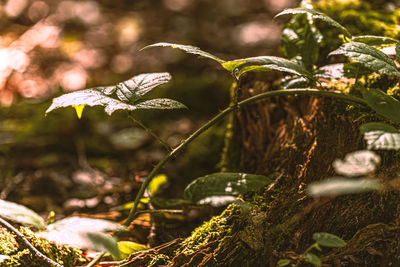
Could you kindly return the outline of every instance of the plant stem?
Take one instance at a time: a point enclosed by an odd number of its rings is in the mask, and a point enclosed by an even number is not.
[[[289,90],[282,90],[270,91],[250,97],[238,103],[237,106],[229,106],[218,114],[197,130],[180,144],[167,154],[152,170],[144,181],[137,194],[134,203],[124,224],[125,226],[129,226],[134,218],[140,201],[147,187],[160,168],[170,159],[184,148],[202,133],[218,122],[228,114],[237,108],[256,101],[262,99],[275,96],[284,96],[305,95],[323,97],[332,97],[359,104],[366,105],[366,102],[362,99],[358,97],[335,92],[323,91],[316,89],[291,89]]]
[[[234,113],[230,113],[229,115],[227,124],[225,130],[224,141],[224,145],[222,150],[220,162],[219,161],[218,167],[220,168],[221,172],[226,172],[230,169],[231,165],[231,160],[229,156],[232,149],[233,143],[233,136],[235,125],[235,118]],[[230,100],[229,107],[233,107],[231,106],[237,107],[238,101],[238,91],[239,81],[237,80],[231,85],[230,92]]]
[[[0,224],[5,228],[10,231],[14,233],[20,241],[21,242],[28,248],[35,257],[39,258],[42,262],[47,264],[51,266],[61,267],[63,266],[59,264],[54,261],[43,254],[37,249],[27,240],[25,236],[9,223],[7,221],[0,217]]]
[[[154,138],[161,144],[169,151],[171,151],[171,147],[164,141],[158,136],[150,129],[143,124],[143,123],[136,119],[134,117],[132,113],[133,112],[128,112],[128,116],[134,123],[138,125],[142,128],[149,134]]]
[[[98,263],[100,262],[103,257],[103,256],[107,253],[103,252],[100,254],[85,266],[86,267],[93,267]]]

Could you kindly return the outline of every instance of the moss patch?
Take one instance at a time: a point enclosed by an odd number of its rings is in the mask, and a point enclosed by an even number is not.
[[[24,227],[20,227],[19,231],[23,234],[32,245],[45,255],[63,266],[75,266],[86,261],[81,256],[81,251],[76,249],[70,248],[63,246],[57,245],[46,240],[36,237],[34,233],[28,228]],[[37,259],[23,244],[18,242],[15,235],[9,232],[5,228],[0,228],[0,254],[10,257],[2,262],[1,261],[1,266],[43,266],[43,262]]]
[[[204,223],[199,227],[195,229],[189,237],[183,241],[183,249],[176,254],[181,253],[189,254],[194,252],[202,246],[214,240],[218,240],[231,233],[232,225],[232,221],[233,215],[237,215],[240,214],[240,207],[235,204],[231,204],[221,215],[212,217],[210,220]]]

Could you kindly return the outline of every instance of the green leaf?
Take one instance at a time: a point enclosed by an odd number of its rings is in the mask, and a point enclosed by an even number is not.
[[[353,42],[357,42],[364,43],[371,46],[380,46],[386,44],[393,44],[397,43],[397,40],[393,39],[394,38],[379,36],[368,35],[365,35],[361,36],[353,36],[352,39]]]
[[[0,216],[5,218],[5,219],[13,221],[18,223],[27,225],[31,225],[39,229],[46,229],[46,224],[42,217],[32,210],[24,206],[11,202],[3,200],[0,200]]]
[[[384,74],[396,76],[400,77],[400,73],[397,69],[395,64],[386,54],[379,50],[373,47],[363,43],[357,42],[350,42],[344,44],[336,50],[330,53],[329,55],[335,55],[342,54],[347,56],[359,62],[374,71]]]
[[[104,107],[106,114],[110,115],[117,110],[135,110],[138,108],[133,105],[128,104],[107,96],[101,90],[97,89],[87,89],[73,92],[62,95],[53,99],[51,106],[46,110],[46,114],[56,109],[63,107],[84,105],[93,106],[99,105]]]
[[[350,153],[345,156],[344,160],[337,159],[332,163],[336,173],[343,175],[352,177],[353,176],[359,176],[367,174],[375,171],[376,167],[380,162],[380,156],[372,152],[367,150],[355,151],[357,152]]]
[[[364,124],[360,127],[360,131],[364,136],[364,140],[366,141],[368,149],[398,150],[400,149],[400,133],[397,129],[390,125],[383,123],[375,122],[372,122]]]
[[[223,68],[224,68],[229,71],[232,72],[240,66],[247,63],[246,62],[246,61],[237,60],[233,60],[231,61],[227,61],[221,64]]]
[[[161,174],[156,176],[155,176],[151,181],[148,186],[147,189],[151,197],[156,195],[157,191],[158,192],[162,185],[166,184],[168,181],[168,179],[166,175],[165,174]]]
[[[360,88],[363,97],[369,106],[375,111],[379,114],[390,120],[394,122],[400,123],[400,102],[396,99],[379,90],[371,88],[366,88],[362,86]]]
[[[317,182],[310,184],[307,190],[309,194],[315,197],[328,196],[333,196],[345,194],[350,194],[361,193],[375,190],[379,190],[382,188],[381,184],[378,180],[374,179],[369,179],[363,178],[357,179],[353,178],[333,177],[323,181]]]
[[[366,123],[360,126],[360,130],[361,134],[364,134],[371,131],[381,131],[391,133],[398,133],[398,130],[394,127],[391,125],[385,123],[379,122],[368,122],[370,123]]]
[[[277,176],[277,174],[273,174],[267,177],[267,176],[239,173],[216,173],[208,175],[196,179],[189,184],[184,191],[184,198],[193,202],[204,204],[226,203],[234,201],[236,195],[243,194],[249,191],[255,191],[260,189],[267,185],[272,183]]]
[[[289,265],[291,262],[291,260],[287,259],[282,259],[277,262],[278,266],[279,267],[281,267]]]
[[[134,105],[135,109],[176,109],[187,108],[185,105],[177,101],[165,98],[157,98],[155,99],[147,100],[136,104]]]
[[[320,233],[314,233],[313,235],[313,239],[321,246],[334,248],[338,247],[342,247],[346,245],[346,243],[344,240],[337,236],[332,234],[323,232],[318,232]]]
[[[116,87],[116,93],[119,99],[124,102],[133,104],[144,95],[149,92],[154,88],[160,85],[167,83],[171,79],[171,75],[166,72],[161,73],[150,73],[142,74],[135,76],[128,80],[120,83]]]
[[[396,55],[396,59],[399,63],[400,61],[400,42],[397,42],[395,48]]]
[[[236,63],[238,67],[244,64],[251,64],[243,68],[239,72],[239,76],[247,72],[252,71],[270,71],[271,69],[294,74],[304,77],[311,80],[315,80],[314,79],[313,75],[306,70],[306,69],[296,62],[284,58],[271,56],[261,56],[257,57],[253,57],[228,61],[227,63],[231,64]]]
[[[99,87],[77,91],[65,94],[53,99],[53,102],[50,107],[46,110],[46,114],[58,108],[71,106],[76,107],[79,118],[82,111],[80,108],[86,105],[91,106],[103,106],[106,113],[110,115],[117,110],[126,110],[149,109],[166,109],[185,108],[184,105],[174,100],[161,98],[144,101],[140,103],[136,103],[141,97],[157,86],[165,83],[169,81],[171,77],[169,73],[163,72],[165,73],[150,73],[137,75],[126,81],[120,83],[115,86]],[[119,100],[115,99],[110,96],[115,92]]]
[[[123,259],[127,258],[130,255],[139,251],[145,250],[148,249],[146,246],[135,242],[125,241],[120,241],[119,243],[118,241],[118,246],[120,254],[120,258]]]
[[[306,8],[293,8],[289,9],[286,9],[275,16],[275,18],[283,15],[292,14],[309,14],[315,19],[319,19],[325,22],[334,27],[338,28],[345,36],[350,37],[351,37],[351,35],[348,30],[341,25],[337,22],[325,14],[314,9]]]
[[[103,106],[106,113],[109,115],[118,110],[132,110],[130,111],[141,109],[167,109],[184,108],[184,105],[176,101],[168,99],[154,99],[145,101],[135,105],[127,104],[106,95],[100,90],[96,89],[86,89],[65,94],[53,99],[53,104],[45,111],[48,113],[56,109],[63,107],[83,105],[94,106]]]
[[[316,76],[327,79],[341,79],[344,77],[350,78],[354,78],[359,77],[363,75],[368,75],[372,73],[372,71],[368,68],[367,68],[360,63],[356,62],[350,62],[346,63],[339,63],[326,65],[318,69],[318,73]]]
[[[186,53],[198,55],[198,56],[211,59],[220,63],[226,62],[225,61],[207,52],[203,51],[199,48],[194,46],[188,45],[175,44],[171,43],[161,42],[155,44],[149,45],[141,49],[141,50],[153,47],[170,47],[182,50],[186,52]]]
[[[119,260],[121,259],[120,255],[119,246],[117,241],[116,238],[112,237],[111,235],[99,232],[87,232],[86,235],[88,239],[91,244],[87,244],[85,248],[91,249],[97,251],[105,252],[109,252],[113,257],[114,259]]]
[[[319,257],[316,255],[312,253],[309,252],[303,255],[303,256],[307,261],[315,266],[321,266],[322,264],[322,263]]]

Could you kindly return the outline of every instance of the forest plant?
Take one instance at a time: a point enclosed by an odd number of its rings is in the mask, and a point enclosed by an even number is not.
[[[321,266],[322,264],[320,257],[310,251],[313,249],[315,249],[321,252],[322,251],[321,247],[336,248],[342,247],[346,245],[346,242],[338,236],[328,233],[320,232],[313,234],[313,238],[316,242],[307,248],[304,252],[299,258],[298,260],[303,260],[315,266]],[[279,267],[287,266],[293,261],[288,259],[282,259],[277,262]]]
[[[380,90],[368,87],[365,81],[361,83],[360,75],[366,76],[375,73],[385,76],[400,77],[395,62],[387,55],[379,49],[383,46],[396,45],[395,52],[396,59],[400,59],[400,44],[394,39],[378,36],[352,36],[347,29],[321,12],[314,10],[311,6],[304,4],[302,8],[287,9],[276,16],[293,14],[292,25],[284,30],[283,47],[289,59],[279,57],[267,56],[252,57],[232,60],[224,60],[193,46],[168,43],[157,43],[144,48],[165,46],[179,49],[191,54],[214,60],[230,73],[236,82],[247,72],[276,70],[285,73],[285,79],[282,85],[285,89],[270,91],[248,98],[239,102],[236,95],[231,101],[231,105],[222,111],[168,153],[150,172],[138,192],[125,224],[127,227],[133,221],[140,203],[146,190],[162,166],[202,133],[239,107],[258,100],[270,97],[304,95],[323,97],[332,97],[356,104],[368,106],[387,121],[393,123],[400,123],[400,101]],[[166,83],[170,78],[169,73],[152,73],[139,75],[117,85],[87,89],[66,94],[54,99],[53,104],[48,108],[47,113],[61,107],[72,106],[76,108],[79,117],[84,105],[93,106],[98,105],[103,106],[106,112],[110,115],[117,110],[123,110],[134,111],[138,109],[164,109],[181,108],[185,106],[177,101],[166,99],[154,99],[142,101],[142,96],[159,85]],[[198,203],[213,195],[201,195],[205,188],[216,182],[223,189],[212,193],[217,196],[234,196],[245,193],[249,190],[257,190],[272,182],[269,177],[261,176],[254,179],[256,186],[242,187],[240,182],[244,175],[250,178],[252,174],[223,173],[196,179],[185,191],[186,199]],[[313,20],[320,20],[340,30],[343,35],[343,45],[329,55],[331,56],[344,55],[352,60],[347,63],[341,63],[333,65],[319,66],[318,50],[322,39]],[[381,122],[365,124],[360,128],[367,143],[368,149],[400,149],[400,132],[394,127],[386,123]],[[359,90],[362,97],[324,90],[321,86],[317,89],[311,88],[321,83],[321,77],[328,79],[340,79],[350,77],[355,78],[354,90]],[[357,164],[362,154],[355,154],[353,160],[347,159],[338,169],[339,174],[347,163]],[[311,47],[310,51],[304,51],[303,46]],[[390,88],[381,88],[386,91]],[[306,255],[312,255],[307,251]]]

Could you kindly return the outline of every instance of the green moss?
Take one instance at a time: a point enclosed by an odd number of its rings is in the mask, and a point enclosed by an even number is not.
[[[199,227],[194,230],[191,235],[187,239],[183,241],[183,251],[177,251],[177,253],[184,253],[188,254],[192,253],[198,249],[202,246],[213,240],[221,239],[231,233],[232,222],[231,220],[234,214],[240,214],[240,207],[235,204],[231,204],[221,215],[212,217],[210,220],[204,223]]]
[[[159,255],[155,255],[149,263],[148,266],[150,267],[154,266],[167,265],[170,263],[170,258],[167,256],[163,254],[157,254]]]
[[[76,249],[60,246],[43,239],[36,237],[34,233],[28,228],[24,227],[20,227],[19,231],[23,234],[32,245],[44,254],[51,259],[64,266],[75,266],[80,263],[84,263],[85,259],[81,257],[81,251]],[[12,234],[3,228],[0,228],[0,254],[3,255],[9,256],[10,258],[2,262],[0,266],[43,266],[43,262],[37,259],[23,244],[19,243],[14,234]]]

